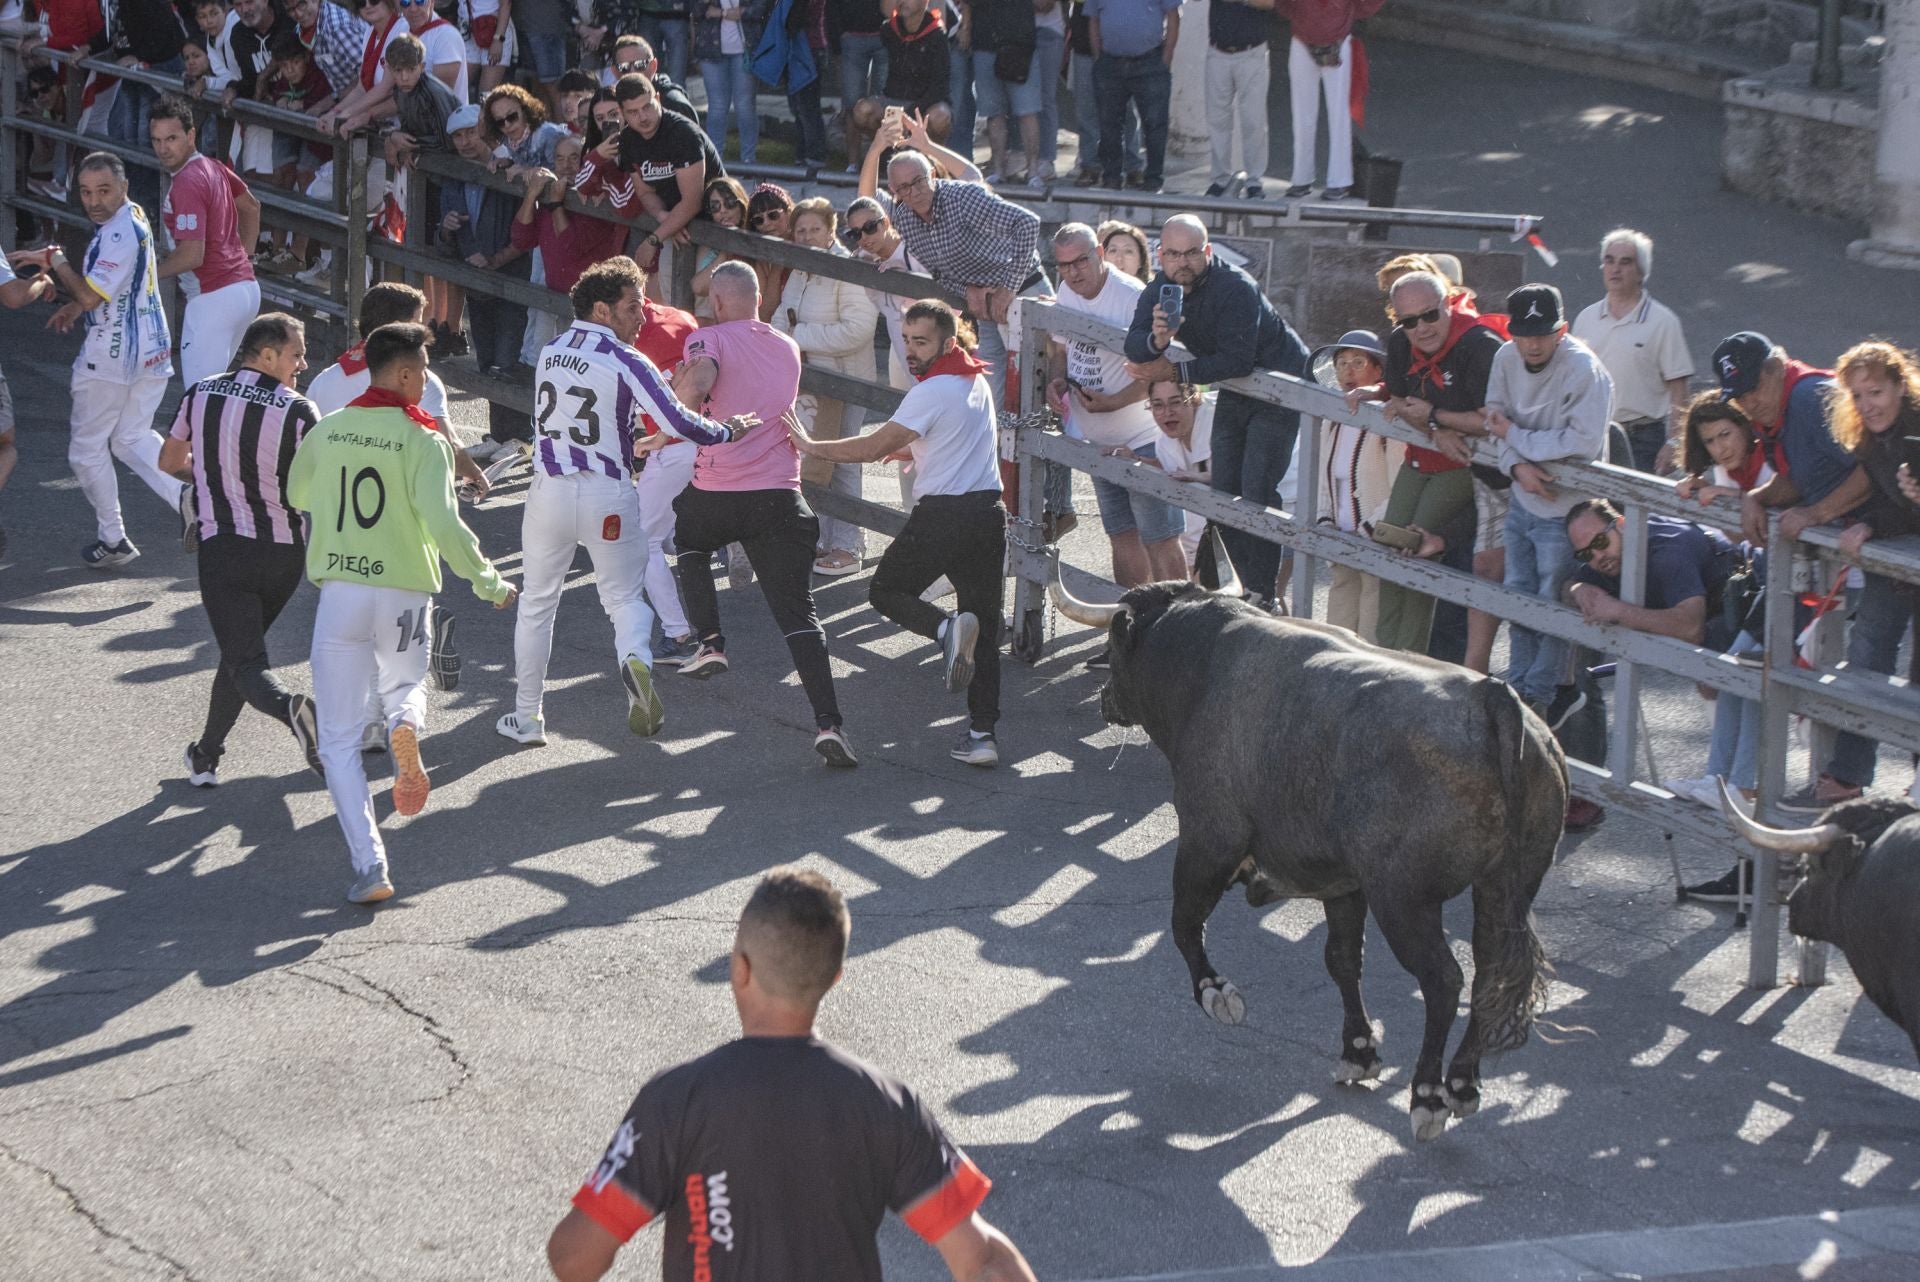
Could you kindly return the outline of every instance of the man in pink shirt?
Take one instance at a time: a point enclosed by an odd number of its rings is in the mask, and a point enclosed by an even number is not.
[[[681,667],[682,674],[706,679],[728,668],[713,577],[712,553],[734,541],[742,544],[788,647],[819,727],[813,748],[829,765],[851,767],[858,762],[842,729],[826,644],[811,593],[811,575],[820,524],[800,495],[800,464],[792,440],[784,431],[763,429],[729,445],[699,447],[692,482],[674,502],[681,591],[700,647]],[[791,338],[759,320],[759,283],[750,265],[730,261],[713,270],[709,295],[717,322],[690,334],[672,387],[680,402],[710,415],[755,414],[770,427],[786,420],[798,395],[802,356]]]
[[[170,175],[170,186],[162,208],[163,220],[175,247],[157,268],[160,279],[191,273],[199,289],[185,306],[180,333],[179,364],[185,388],[230,369],[244,333],[260,311],[260,293],[249,256],[260,227],[260,204],[243,181],[222,163],[198,152],[192,108],[184,97],[163,95],[153,108],[149,128],[153,150]]]

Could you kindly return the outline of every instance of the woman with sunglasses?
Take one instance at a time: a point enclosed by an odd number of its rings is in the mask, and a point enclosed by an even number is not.
[[[729,230],[745,230],[748,197],[738,181],[728,176],[710,180],[703,194],[703,213],[706,220]],[[714,268],[732,257],[707,246],[700,246],[692,286],[695,302],[694,314],[703,320],[713,318],[709,292]]]
[[[570,134],[563,125],[547,121],[544,104],[518,84],[502,84],[488,92],[483,101],[483,133],[499,155],[509,163],[509,177],[520,177],[519,171],[553,168],[555,147]]]
[[[763,183],[757,185],[749,199],[746,212],[748,231],[782,240],[789,239],[794,202],[790,194],[777,184]],[[756,260],[752,264],[761,285],[760,313],[763,321],[771,322],[777,312],[789,270],[782,265]]]
[[[807,365],[870,381],[874,379],[874,334],[878,312],[864,287],[797,269],[788,275],[772,324],[795,339]],[[822,515],[814,573],[834,578],[859,572],[864,556],[864,530],[849,522]],[[815,197],[798,203],[790,219],[792,241],[801,247],[847,257],[836,237],[837,215],[828,199]],[[833,440],[847,433],[842,401],[803,392],[794,408],[804,426],[816,439]],[[802,476],[854,498],[861,497],[861,467],[856,464],[833,464],[804,459]]]

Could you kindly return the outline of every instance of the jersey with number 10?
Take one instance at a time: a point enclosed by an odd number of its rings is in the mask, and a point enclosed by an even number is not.
[[[682,406],[654,364],[603,326],[578,319],[543,349],[536,372],[534,417],[537,461],[548,476],[599,472],[615,479],[631,478],[636,438],[660,432],[701,444],[721,444],[730,439],[727,428]]]

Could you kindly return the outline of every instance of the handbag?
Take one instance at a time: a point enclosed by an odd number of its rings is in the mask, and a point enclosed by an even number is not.
[[[1025,84],[1028,80],[1036,44],[1004,44],[995,51],[994,74],[996,79],[1009,84]]]

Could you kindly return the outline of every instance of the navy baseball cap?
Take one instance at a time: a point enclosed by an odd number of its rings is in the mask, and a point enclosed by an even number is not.
[[[1723,400],[1745,395],[1754,391],[1760,382],[1762,371],[1773,350],[1773,344],[1766,335],[1752,331],[1741,331],[1722,340],[1713,353],[1712,363],[1719,382]]]
[[[1564,321],[1564,307],[1561,292],[1551,284],[1524,284],[1510,292],[1506,299],[1509,318],[1508,334],[1517,337],[1544,336],[1553,333]]]

